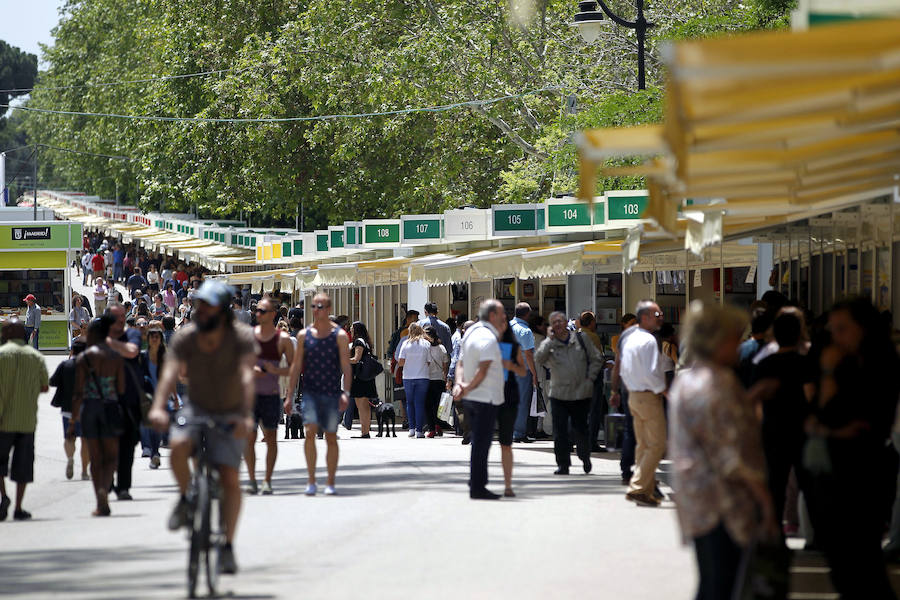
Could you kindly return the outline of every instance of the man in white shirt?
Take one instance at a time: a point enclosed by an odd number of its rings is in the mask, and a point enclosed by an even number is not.
[[[459,360],[457,364],[453,394],[455,400],[462,400],[466,420],[471,424],[470,489],[470,498],[497,500],[500,496],[486,489],[488,478],[487,462],[498,410],[504,401],[502,356],[499,345],[499,338],[508,326],[503,305],[499,301],[491,299],[484,302],[479,309],[479,322],[468,329],[463,337]]]
[[[635,435],[637,443],[634,472],[625,498],[643,506],[659,506],[660,498],[654,494],[656,488],[655,473],[666,447],[666,423],[663,407],[662,393],[666,388],[661,356],[657,340],[653,333],[659,329],[663,322],[663,312],[653,300],[642,300],[637,306],[638,327],[631,330],[620,341],[621,364],[620,376],[629,391],[629,407],[632,414]]]

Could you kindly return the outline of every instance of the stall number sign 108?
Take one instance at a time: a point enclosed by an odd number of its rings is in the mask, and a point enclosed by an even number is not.
[[[390,237],[391,233],[389,229],[385,228],[381,228],[377,229],[377,237],[382,238],[386,239]]]

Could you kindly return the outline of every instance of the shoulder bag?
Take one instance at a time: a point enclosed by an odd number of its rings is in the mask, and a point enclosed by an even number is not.
[[[371,381],[376,379],[384,370],[383,366],[373,355],[370,348],[363,341],[363,355],[358,364],[359,366],[357,378],[362,381]]]

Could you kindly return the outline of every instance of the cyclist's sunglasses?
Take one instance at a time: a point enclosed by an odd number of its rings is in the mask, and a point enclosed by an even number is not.
[[[319,303],[317,304],[311,304],[311,306],[313,309],[317,309],[321,310],[327,307],[326,306],[324,303]]]

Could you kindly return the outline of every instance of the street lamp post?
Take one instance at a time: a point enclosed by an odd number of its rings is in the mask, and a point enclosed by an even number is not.
[[[638,90],[646,90],[645,77],[645,44],[647,30],[654,25],[646,20],[644,16],[644,0],[636,0],[637,16],[636,20],[632,22],[624,19],[613,13],[606,5],[603,0],[587,0],[579,2],[579,11],[575,16],[572,25],[578,28],[580,34],[586,43],[591,43],[597,39],[601,30],[607,23],[604,17],[604,13],[612,21],[620,26],[635,30],[638,43]],[[601,11],[597,10],[598,4]]]

